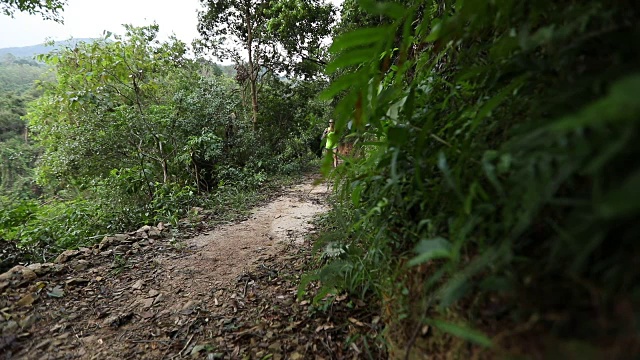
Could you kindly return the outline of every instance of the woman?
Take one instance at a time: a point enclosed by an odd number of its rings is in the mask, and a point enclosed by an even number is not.
[[[333,168],[337,167],[338,161],[337,149],[338,147],[338,137],[335,131],[335,123],[333,119],[329,119],[329,127],[325,129],[322,135],[321,139],[326,138],[325,150],[333,155]]]

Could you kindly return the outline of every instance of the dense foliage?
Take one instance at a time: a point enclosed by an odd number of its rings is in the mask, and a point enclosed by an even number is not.
[[[236,78],[246,91],[246,96],[251,104],[253,122],[257,127],[259,111],[259,86],[266,81],[266,77],[284,73],[300,75],[312,78],[322,69],[318,66],[324,63],[318,59],[324,49],[322,42],[330,33],[333,10],[331,5],[318,0],[263,0],[259,1],[227,0],[220,1],[200,0],[205,9],[199,13],[198,29],[202,37],[199,41],[200,45],[220,59],[233,61],[237,71]]]
[[[301,292],[311,280],[320,280],[324,287],[315,300],[326,300],[342,288],[359,298],[378,301],[387,330],[382,340],[392,358],[422,358],[426,353],[461,358],[527,355],[536,358],[631,358],[639,355],[637,321],[640,307],[638,224],[640,179],[638,133],[640,80],[639,5],[631,0],[567,2],[539,0],[533,2],[440,0],[402,1],[345,0],[337,26],[331,30],[333,7],[316,0],[243,1],[205,1],[199,20],[202,49],[235,61],[235,72],[202,59],[188,59],[186,45],[175,39],[157,41],[157,26],[127,27],[125,36],[68,46],[42,57],[56,77],[34,92],[27,87],[43,71],[39,63],[7,57],[0,73],[0,236],[39,253],[48,246],[59,249],[92,243],[103,235],[158,221],[178,222],[194,204],[223,214],[228,205],[249,207],[269,178],[300,173],[320,149],[319,136],[333,103],[339,136],[353,148],[337,169],[326,172],[336,181],[335,209],[324,218],[325,229],[318,244],[324,266],[303,281]],[[321,39],[332,30],[336,33],[325,77],[318,73],[326,55]],[[2,10],[11,14],[17,3],[4,1]],[[62,2],[47,2],[56,16]],[[35,98],[25,118],[25,104]]]
[[[39,96],[39,92],[32,89],[34,81],[39,80],[45,71],[43,66],[32,60],[17,58],[10,55],[0,57],[0,195],[11,193],[19,197],[29,196],[33,191],[33,170],[38,153],[38,147],[30,141],[26,123],[22,117],[26,114],[28,102]]]
[[[43,19],[49,20],[53,20],[58,22],[62,22],[62,18],[61,14],[67,2],[66,0],[0,0],[0,8],[3,15],[9,16],[13,16],[16,11],[25,12],[29,14],[37,14],[41,15]]]
[[[153,25],[139,28],[126,26],[123,37],[107,33],[104,39],[64,46],[38,58],[47,64],[54,81],[43,81],[40,86],[41,96],[31,103],[27,113],[22,102],[14,120],[19,120],[15,133],[22,135],[26,130],[21,115],[29,121],[29,141],[36,143],[41,152],[29,153],[14,143],[8,143],[11,159],[29,163],[20,165],[28,170],[23,182],[18,181],[16,172],[0,174],[4,183],[28,185],[26,197],[10,191],[0,199],[0,238],[16,241],[35,252],[42,248],[53,250],[88,244],[99,240],[103,235],[132,229],[141,225],[163,221],[175,224],[195,205],[204,206],[224,218],[230,204],[239,212],[263,198],[257,192],[271,178],[298,174],[312,160],[319,145],[311,141],[319,123],[326,121],[327,105],[315,99],[322,82],[283,81],[275,77],[264,78],[259,97],[269,101],[261,113],[264,118],[260,127],[254,128],[251,118],[251,107],[243,105],[240,85],[215,64],[201,58],[191,59],[186,56],[187,46],[174,38],[162,43],[156,39],[158,27]]]
[[[638,353],[634,321],[638,316],[640,272],[634,264],[638,257],[638,159],[640,149],[634,139],[639,130],[640,56],[637,4],[629,1],[599,2],[433,1],[413,2],[410,8],[397,3],[360,1],[361,10],[380,18],[380,23],[337,36],[332,47],[334,58],[327,70],[340,75],[325,93],[325,98],[341,97],[337,106],[338,126],[344,134],[350,120],[356,125],[355,150],[338,171],[341,204],[330,217],[333,230],[325,234],[325,256],[336,258],[310,279],[323,279],[327,288],[339,286],[363,297],[376,296],[382,301],[389,326],[387,338],[392,356],[417,356],[443,351],[467,359],[478,351],[434,334],[448,333],[503,354],[510,352],[547,357],[577,355],[616,358]]]

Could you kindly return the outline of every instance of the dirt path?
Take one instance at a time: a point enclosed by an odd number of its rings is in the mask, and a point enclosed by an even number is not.
[[[274,201],[256,210],[248,220],[235,224],[220,227],[212,232],[187,240],[187,255],[180,258],[166,258],[160,257],[156,260],[166,272],[168,278],[163,279],[163,286],[177,289],[186,287],[192,292],[210,291],[211,286],[220,286],[236,280],[246,269],[274,253],[274,246],[286,242],[293,242],[300,245],[304,242],[304,237],[312,228],[309,222],[316,214],[328,210],[323,201],[326,195],[326,186],[321,185],[315,186],[309,181],[292,188]]]
[[[338,359],[376,356],[377,349],[365,349],[368,339],[378,336],[380,329],[379,319],[369,319],[366,304],[352,302],[345,296],[338,296],[321,311],[308,300],[297,300],[296,295],[300,276],[310,260],[310,246],[306,236],[314,229],[309,223],[313,216],[326,210],[327,185],[314,185],[311,179],[288,189],[277,199],[255,210],[246,221],[222,226],[182,242],[177,242],[169,237],[157,238],[158,229],[150,228],[126,237],[110,239],[93,248],[70,253],[64,264],[49,265],[46,272],[20,286],[0,287],[0,331],[0,359],[175,359],[179,358],[228,359]]]

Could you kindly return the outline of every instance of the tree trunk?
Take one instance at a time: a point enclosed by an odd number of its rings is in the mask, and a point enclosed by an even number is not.
[[[251,1],[247,1],[245,4],[245,21],[247,32],[247,43],[249,74],[249,79],[251,96],[252,106],[252,116],[254,131],[257,125],[258,109],[257,86],[257,75],[254,66],[252,47],[253,38],[252,29],[250,9],[251,5]]]
[[[251,78],[250,81],[251,94],[252,106],[252,114],[253,122],[254,130],[257,126],[258,108],[257,87],[256,80],[255,78]],[[252,67],[251,65],[250,68]]]

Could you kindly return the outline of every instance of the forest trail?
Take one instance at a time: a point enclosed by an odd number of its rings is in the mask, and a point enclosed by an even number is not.
[[[4,316],[0,341],[0,359],[176,359],[180,358],[227,359],[245,358],[250,359],[333,359],[358,357],[362,350],[355,344],[345,344],[346,339],[364,325],[354,317],[366,304],[350,304],[346,310],[346,296],[338,297],[329,314],[317,311],[309,301],[296,299],[300,276],[311,258],[310,245],[306,235],[315,230],[309,222],[315,215],[328,210],[326,202],[328,191],[326,184],[315,185],[312,178],[287,189],[274,200],[254,210],[247,220],[221,226],[180,242],[166,236],[153,240],[153,228],[127,234],[139,238],[108,239],[93,248],[72,252],[57,264],[47,265],[50,270],[37,278],[20,286],[0,287],[0,307]],[[376,325],[370,327],[377,333]]]

